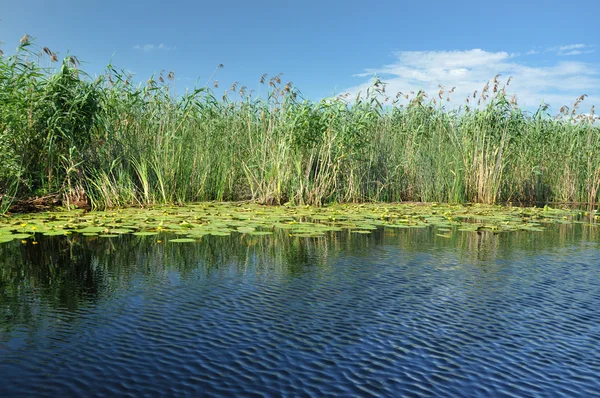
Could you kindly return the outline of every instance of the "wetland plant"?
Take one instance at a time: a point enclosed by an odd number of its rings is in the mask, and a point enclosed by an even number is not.
[[[270,204],[287,203],[320,205],[333,202],[410,201],[463,203],[528,202],[598,202],[600,183],[600,129],[594,112],[579,115],[578,108],[586,96],[580,96],[570,108],[563,107],[554,119],[544,103],[534,114],[525,111],[505,92],[511,78],[503,84],[498,76],[468,98],[460,109],[447,109],[445,103],[455,88],[430,95],[424,92],[388,96],[383,82],[377,78],[367,93],[352,100],[347,95],[315,101],[305,100],[292,82],[282,81],[282,75],[263,75],[258,83],[258,95],[236,81],[218,100],[215,95],[217,67],[204,86],[179,94],[175,91],[174,72],[161,73],[142,84],[134,84],[130,75],[109,64],[103,76],[93,79],[85,74],[76,56],[68,55],[61,59],[47,47],[39,48],[27,34],[21,41],[14,56],[0,55],[0,211],[5,212],[15,199],[33,197],[57,197],[67,206],[89,204],[95,208],[189,202],[248,200]]]

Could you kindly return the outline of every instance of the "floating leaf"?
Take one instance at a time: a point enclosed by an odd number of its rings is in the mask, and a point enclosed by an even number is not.
[[[109,233],[112,234],[127,234],[133,232],[132,230],[123,228],[112,228],[114,229],[110,229]]]
[[[47,231],[42,234],[45,236],[56,236],[67,235],[71,233],[70,231],[62,230],[55,230],[53,231]]]
[[[83,233],[99,233],[104,231],[108,228],[104,227],[99,227],[89,226],[82,229],[76,231],[76,232]]]
[[[12,234],[13,239],[26,239],[32,237],[32,236],[33,235],[29,234],[22,233]]]
[[[230,232],[224,231],[210,231],[209,234],[215,236],[229,236],[230,234]]]
[[[200,237],[206,234],[225,236],[234,231],[247,234],[266,235],[275,230],[286,230],[294,236],[322,236],[327,232],[345,229],[370,231],[382,226],[386,229],[424,228],[435,226],[435,233],[445,233],[456,229],[462,231],[488,230],[495,233],[507,231],[539,231],[549,224],[581,223],[584,217],[599,218],[595,213],[553,208],[526,208],[485,205],[407,204],[336,204],[315,208],[307,206],[293,206],[267,207],[256,204],[238,203],[201,203],[184,206],[156,206],[141,210],[134,208],[85,213],[81,211],[29,214],[22,214],[0,218],[0,237],[17,233],[30,235],[38,232],[49,236],[66,234],[71,230],[86,236],[125,234],[144,232],[155,234],[159,231],[172,232],[187,236]]]
[[[141,231],[139,232],[134,232],[133,235],[138,236],[152,236],[160,234],[158,232],[146,231]]]
[[[361,225],[357,225],[356,228],[362,230],[375,230],[378,228],[374,225],[366,224],[359,224]]]

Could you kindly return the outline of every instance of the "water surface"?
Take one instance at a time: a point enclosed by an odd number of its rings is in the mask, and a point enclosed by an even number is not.
[[[83,236],[39,237],[36,243],[15,241],[0,245],[0,396],[120,395],[297,396],[598,396],[600,383],[600,228],[586,225],[553,226],[544,232],[482,233],[456,231],[447,238],[429,229],[378,230],[368,235],[332,231],[324,238],[293,237],[283,232],[272,236],[207,236],[197,243],[167,243],[162,235],[145,237],[128,235],[110,239]]]

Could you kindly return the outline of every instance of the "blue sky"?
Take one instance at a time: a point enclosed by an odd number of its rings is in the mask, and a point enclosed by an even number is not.
[[[236,80],[254,90],[263,72],[272,76],[282,71],[284,82],[293,81],[305,97],[313,100],[346,92],[354,93],[365,88],[374,74],[381,75],[388,84],[388,92],[423,89],[436,96],[439,84],[457,88],[454,95],[462,101],[469,92],[479,89],[499,72],[504,80],[513,75],[511,86],[523,106],[536,106],[544,99],[555,111],[563,104],[570,105],[581,94],[589,94],[584,104],[600,103],[600,37],[599,8],[595,1],[455,1],[312,1],[158,1],[130,2],[122,0],[86,1],[0,0],[0,48],[9,56],[25,33],[35,37],[38,45],[48,47],[62,56],[68,51],[87,63],[83,68],[90,74],[100,73],[111,60],[117,66],[134,72],[138,81],[144,81],[154,73],[163,70],[175,72],[179,90],[206,82],[218,64],[224,64],[215,77],[223,89]]]

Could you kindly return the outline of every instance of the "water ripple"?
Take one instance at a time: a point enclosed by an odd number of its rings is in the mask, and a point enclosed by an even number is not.
[[[38,304],[40,324],[15,324],[1,334],[0,357],[0,396],[298,396],[447,396],[458,397],[599,396],[600,388],[600,268],[597,261],[600,253],[595,245],[575,245],[531,252],[508,252],[491,261],[468,262],[451,249],[434,250],[433,241],[421,240],[419,250],[404,250],[401,245],[378,242],[362,253],[340,249],[335,255],[315,254],[322,266],[306,266],[292,275],[254,255],[246,258],[244,268],[234,261],[208,273],[197,271],[208,266],[200,261],[190,272],[166,260],[158,274],[146,274],[143,267],[128,270],[128,262],[106,273],[117,281],[119,273],[132,272],[131,284],[69,311]]]

